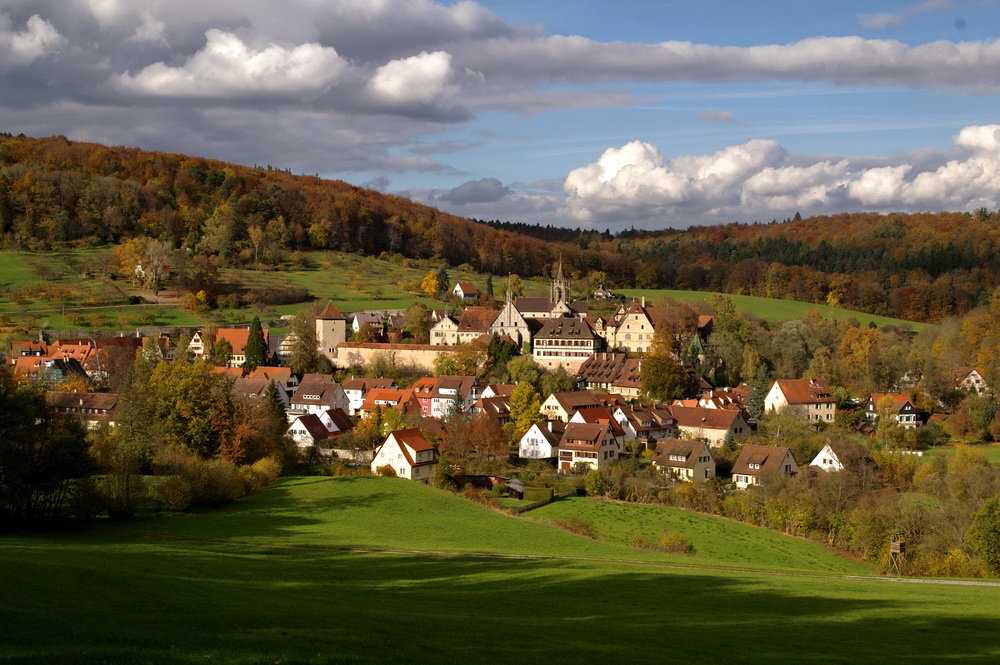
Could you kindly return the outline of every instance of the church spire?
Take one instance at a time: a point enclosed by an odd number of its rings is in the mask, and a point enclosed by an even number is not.
[[[564,303],[568,304],[570,296],[569,284],[565,278],[563,271],[561,254],[560,256],[556,275],[553,280],[550,293],[550,301],[555,305],[560,303]]]

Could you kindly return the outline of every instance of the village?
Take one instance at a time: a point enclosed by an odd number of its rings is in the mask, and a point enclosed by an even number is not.
[[[331,372],[295,374],[287,365],[298,340],[295,333],[275,337],[260,327],[199,329],[179,342],[169,337],[82,337],[12,343],[8,365],[21,381],[47,386],[46,402],[53,413],[81,417],[90,428],[115,425],[123,396],[106,389],[117,367],[128,365],[137,352],[170,364],[183,353],[191,360],[211,362],[211,371],[228,377],[233,396],[241,400],[277,399],[287,419],[286,435],[302,459],[318,464],[331,459],[430,485],[439,467],[439,447],[450,437],[445,423],[456,416],[489,420],[488,434],[499,441],[481,446],[504,469],[509,452],[513,470],[531,460],[547,464],[560,475],[604,470],[622,459],[640,458],[672,480],[696,483],[724,480],[740,491],[761,484],[766,477],[844,471],[847,459],[866,458],[866,451],[854,441],[832,440],[810,459],[799,459],[780,441],[742,445],[764,413],[787,413],[816,430],[835,425],[839,400],[825,379],[780,377],[763,385],[714,386],[683,358],[703,360],[717,317],[704,314],[691,317],[691,336],[668,354],[683,372],[673,400],[655,401],[643,380],[643,363],[649,363],[666,308],[647,305],[644,299],[619,303],[610,315],[590,316],[588,298],[573,299],[560,262],[555,268],[548,297],[515,297],[508,286],[501,308],[482,306],[480,292],[473,283],[458,282],[451,291],[461,309],[429,312],[428,343],[404,343],[399,333],[403,317],[364,313],[346,316],[330,301],[314,318],[314,351],[328,362]],[[508,358],[519,353],[543,371],[562,378],[549,394],[541,394],[528,383],[502,383],[479,376],[442,373],[461,365],[448,360],[458,353],[500,344]],[[879,417],[889,417],[900,430],[911,430],[942,416],[922,410],[908,392],[887,392],[853,396],[862,418],[853,420],[853,431],[871,435]],[[983,373],[973,368],[959,368],[955,388],[979,394],[989,391]],[[409,379],[352,373],[402,365],[412,370]],[[719,449],[739,454],[718,474],[716,459]],[[594,302],[615,302],[603,286],[590,296]],[[359,437],[354,429],[374,422],[375,436]],[[510,474],[492,473],[493,481],[508,483]],[[453,476],[460,468],[441,469]]]

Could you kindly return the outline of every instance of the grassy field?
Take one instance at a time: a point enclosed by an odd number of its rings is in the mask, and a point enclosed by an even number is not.
[[[1000,467],[1000,444],[981,444],[979,445],[974,445],[973,448],[985,455],[994,466]],[[953,446],[942,446],[933,448],[924,451],[923,459],[932,459],[936,457],[949,457],[954,454],[956,448]]]
[[[613,543],[598,543],[527,520],[503,516],[436,491],[394,479],[292,479],[230,508],[201,514],[143,520],[117,532],[0,538],[4,599],[0,604],[0,662],[37,665],[53,663],[236,663],[240,664],[417,663],[472,663],[511,660],[575,665],[594,662],[776,663],[955,662],[986,665],[1000,659],[1000,587],[897,583],[877,578],[767,570],[728,570],[689,556],[685,565]],[[536,549],[563,557],[551,559],[340,551],[322,548],[356,546],[411,550],[441,546],[450,551],[515,551]],[[758,562],[770,555],[755,539],[742,545],[747,560]]]
[[[826,305],[787,300],[741,295],[732,295],[737,311],[748,313],[767,321],[776,321],[800,318],[809,310],[817,310],[825,317],[833,316],[837,318],[855,317],[863,326],[873,322],[878,326],[894,325],[899,326],[908,326],[917,332],[930,325],[833,307]],[[621,293],[630,298],[646,298],[648,304],[658,304],[667,298],[691,305],[708,302],[712,294],[708,292],[657,289],[618,289],[615,293]]]
[[[105,308],[123,302],[128,285],[122,279],[112,283],[80,277],[83,265],[99,263],[110,248],[43,254],[7,251],[0,253],[0,286],[9,296],[0,300],[0,314],[16,315],[33,314],[41,326],[51,328],[71,328],[134,327],[138,325],[197,325],[205,320],[173,304],[162,305],[157,323],[140,323],[141,310],[133,315],[134,308]],[[433,262],[389,261],[337,252],[307,252],[309,265],[284,271],[258,271],[226,269],[221,274],[222,288],[265,289],[286,286],[302,286],[320,302],[331,298],[343,312],[404,309],[417,300],[432,308],[445,307],[443,302],[408,293],[400,284],[418,282],[430,271],[437,267]],[[819,310],[824,316],[855,317],[862,323],[909,325],[918,331],[926,325],[808,303],[738,295],[733,297],[739,311],[746,311],[769,321],[798,318],[811,309]],[[660,303],[667,297],[691,304],[708,301],[711,293],[686,291],[622,289],[615,291],[631,298],[645,297],[649,303]],[[450,288],[456,281],[469,281],[485,291],[486,276],[452,267],[449,271]],[[219,322],[247,321],[254,315],[252,311],[242,309],[235,311],[218,311],[214,315]],[[525,295],[546,295],[550,286],[546,280],[533,279],[523,281]],[[302,303],[271,307],[266,313],[275,315],[292,314],[302,309]],[[502,298],[504,287],[503,276],[494,276],[495,293]]]
[[[626,545],[631,534],[639,534],[655,544],[664,531],[675,531],[683,534],[695,548],[695,554],[687,556],[688,562],[706,564],[785,570],[795,570],[849,574],[872,574],[872,568],[865,564],[838,557],[817,544],[803,539],[776,536],[772,531],[717,517],[659,506],[621,503],[580,497],[555,502],[530,512],[532,518],[552,522],[564,521],[571,517],[581,519],[592,525],[601,538],[611,543]]]

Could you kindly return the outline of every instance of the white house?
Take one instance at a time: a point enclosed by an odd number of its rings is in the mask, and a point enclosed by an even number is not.
[[[772,412],[790,411],[801,419],[811,423],[822,422],[833,423],[836,412],[836,400],[827,382],[823,380],[809,379],[775,381],[765,399],[765,412]]]
[[[481,295],[480,293],[472,283],[466,282],[457,282],[452,291],[453,294],[464,301],[474,301],[479,299]]]
[[[520,438],[518,456],[523,459],[555,459],[558,455],[558,447],[566,425],[561,421],[549,421],[536,423]]]
[[[393,469],[397,476],[429,484],[438,463],[434,448],[428,443],[419,429],[414,428],[391,432],[384,442],[375,449],[371,466],[372,473],[377,473],[380,468],[387,466]]]

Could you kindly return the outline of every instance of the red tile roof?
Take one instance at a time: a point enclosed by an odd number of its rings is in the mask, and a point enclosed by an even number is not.
[[[780,380],[776,381],[788,404],[801,404],[832,403],[836,401],[826,380],[808,379],[800,379],[798,380]]]

